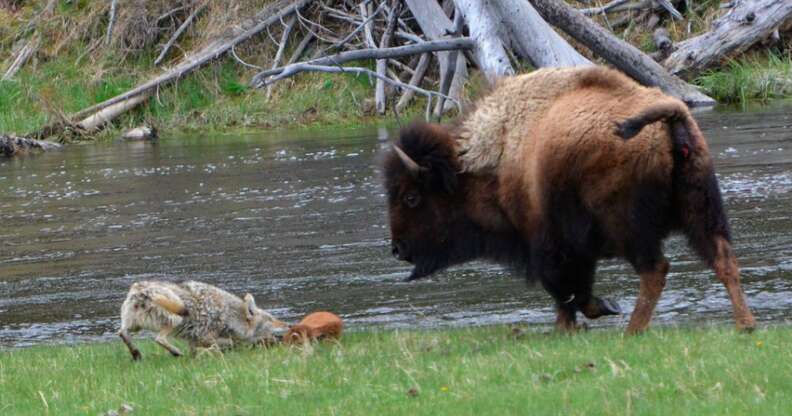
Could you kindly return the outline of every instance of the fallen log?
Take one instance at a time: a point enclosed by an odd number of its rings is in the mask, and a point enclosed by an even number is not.
[[[421,56],[409,81],[409,85],[416,86],[420,84],[424,77],[429,65],[431,59],[430,54],[424,52]],[[414,95],[414,90],[406,89],[396,105],[397,112],[403,111],[409,103]]]
[[[673,73],[687,77],[691,77],[705,69],[717,64],[726,58],[741,53],[756,43],[763,40],[769,36],[780,26],[792,18],[792,1],[786,0],[735,0],[734,5],[726,14],[712,22],[712,29],[708,32],[678,43],[675,51],[663,61],[663,66]]]
[[[505,27],[513,49],[521,57],[537,67],[567,67],[585,65],[591,65],[590,61],[574,49],[570,44],[554,31],[550,25],[545,21],[527,0],[502,0],[491,3],[497,12]]]
[[[559,28],[616,67],[642,84],[648,86],[656,86],[668,94],[678,98],[692,106],[715,105],[715,100],[702,93],[693,86],[672,75],[656,62],[639,50],[598,25],[577,10],[560,1],[554,0],[531,0],[538,12],[550,23]]]
[[[290,16],[284,27],[280,40],[276,54],[273,60],[272,67],[273,68],[280,66],[281,61],[285,52],[289,37],[296,23],[296,16]],[[267,100],[271,99],[272,89],[268,87],[265,95]]]
[[[314,0],[281,0],[270,4],[252,18],[239,25],[235,25],[225,33],[196,52],[183,58],[180,63],[157,76],[124,93],[84,109],[70,116],[69,120],[81,120],[108,107],[151,91],[163,85],[176,80],[182,77],[222,56],[234,47],[256,35],[269,26],[308,4]],[[64,127],[62,123],[56,122],[45,126],[37,131],[30,134],[30,137],[43,138],[60,133]]]
[[[422,31],[425,36],[430,40],[437,40],[446,37],[448,33],[453,33],[454,29],[453,23],[445,13],[439,3],[435,1],[419,0],[404,0]],[[466,81],[468,77],[467,64],[465,57],[461,54],[457,54],[457,59],[455,63],[450,61],[450,53],[446,52],[441,52],[436,54],[439,62],[441,76],[448,73],[446,65],[456,65],[453,71],[453,79],[450,87],[449,96],[456,98],[460,97]],[[452,106],[447,104],[443,111],[450,109]],[[439,106],[434,109],[436,114],[440,113]]]
[[[389,84],[406,89],[410,89],[414,91],[425,95],[429,98],[436,96],[450,101],[461,110],[461,106],[459,102],[451,97],[434,91],[428,90],[415,86],[381,75],[376,72],[366,68],[322,65],[318,65],[307,63],[297,63],[289,66],[289,70],[267,79],[261,86],[266,86],[285,78],[289,77],[301,72],[349,73],[363,74],[380,79]],[[431,101],[430,100],[427,107],[427,121],[429,118]]]
[[[632,0],[614,0],[609,3],[600,7],[581,9],[580,10],[584,15],[589,16],[594,16],[600,14],[606,13],[615,8],[622,5],[630,2]]]
[[[418,44],[387,48],[365,49],[347,51],[332,55],[318,58],[273,69],[262,71],[252,77],[250,84],[253,87],[260,87],[266,84],[267,77],[278,76],[285,72],[290,71],[297,65],[339,65],[354,60],[395,58],[431,52],[456,50],[463,49],[472,49],[475,44],[471,38],[467,37],[457,38],[426,42]]]
[[[200,13],[208,6],[208,1],[195,9],[179,27],[174,33],[164,46],[161,52],[154,62],[154,66],[158,66],[162,62],[167,55],[169,51],[178,39],[195,20]],[[109,29],[108,30],[108,40],[109,38]]]
[[[40,43],[40,39],[38,35],[33,35],[20,49],[16,56],[7,69],[3,76],[0,80],[4,81],[12,79],[27,61],[35,54],[39,47]]]
[[[149,97],[150,93],[145,93],[114,104],[101,110],[86,118],[76,123],[76,127],[82,131],[88,133],[94,132],[99,129],[107,123],[111,121],[127,111],[146,101]]]
[[[32,149],[39,149],[45,151],[54,150],[62,148],[61,144],[28,138],[10,135],[0,134],[0,153],[6,157],[10,157],[26,153]]]
[[[495,81],[501,77],[514,74],[514,70],[510,62],[500,37],[499,30],[500,22],[495,11],[490,7],[491,3],[474,0],[454,0],[457,12],[462,15],[476,44],[474,49],[480,69],[490,83],[494,85]]]

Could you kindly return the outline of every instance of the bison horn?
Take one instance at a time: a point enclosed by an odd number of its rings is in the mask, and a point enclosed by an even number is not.
[[[420,166],[411,158],[399,147],[397,145],[393,145],[394,150],[412,176],[417,177],[419,173],[426,170],[426,168]]]

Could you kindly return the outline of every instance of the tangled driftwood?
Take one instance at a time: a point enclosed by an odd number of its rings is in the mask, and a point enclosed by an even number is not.
[[[249,85],[266,88],[268,98],[275,82],[305,71],[364,74],[374,80],[375,109],[383,115],[391,105],[397,112],[404,109],[417,93],[427,98],[427,117],[458,107],[471,68],[476,68],[491,82],[513,72],[525,62],[536,67],[588,65],[592,63],[555,31],[551,24],[591,50],[594,55],[644,84],[657,86],[691,104],[710,104],[714,101],[668,71],[690,75],[777,32],[780,26],[792,18],[792,2],[780,0],[735,0],[720,19],[714,20],[712,31],[676,44],[660,25],[661,19],[678,18],[680,0],[615,0],[603,5],[576,10],[560,0],[276,0],[241,22],[228,22],[225,27],[210,27],[208,40],[157,75],[123,93],[51,123],[28,135],[40,139],[70,131],[89,134],[155,95],[160,88],[227,54],[242,65],[257,70]],[[161,39],[163,44],[154,65],[161,65],[178,43],[198,30],[200,19],[216,22],[217,6],[210,0],[185,0],[160,5],[155,14],[144,18],[148,23],[170,27]],[[607,30],[631,19],[637,12],[647,28],[657,28],[653,38],[658,48],[652,59]],[[26,27],[12,60],[8,62],[5,78],[9,78],[36,53],[40,41],[35,28],[40,19],[53,13],[55,1],[50,0],[44,10]],[[141,7],[140,0],[125,2],[112,1],[106,7],[107,27],[102,36],[107,44],[121,34],[129,8]],[[274,54],[265,64],[244,61],[234,48],[254,38],[260,43],[272,43]],[[374,71],[362,65],[343,66],[352,61],[374,61]],[[586,16],[615,16],[619,19],[603,18],[605,28]]]

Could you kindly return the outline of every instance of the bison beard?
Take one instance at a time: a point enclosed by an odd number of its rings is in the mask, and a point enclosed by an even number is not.
[[[754,319],[744,300],[737,264],[731,248],[729,227],[706,142],[685,105],[655,89],[644,88],[615,71],[596,68],[541,70],[529,75],[506,79],[456,126],[418,123],[402,130],[393,150],[386,155],[384,169],[394,256],[415,264],[408,281],[424,277],[452,265],[483,257],[509,266],[530,279],[537,278],[556,301],[558,328],[573,329],[577,311],[590,318],[621,312],[617,304],[592,294],[597,260],[619,256],[630,262],[640,277],[639,295],[627,331],[632,334],[646,329],[665,283],[669,266],[662,252],[662,241],[673,231],[683,232],[696,253],[712,267],[730,295],[738,328],[753,329]],[[520,128],[530,132],[520,136]]]

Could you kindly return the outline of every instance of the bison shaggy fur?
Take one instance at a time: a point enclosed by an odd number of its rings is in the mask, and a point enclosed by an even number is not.
[[[574,329],[577,311],[591,318],[620,312],[614,303],[594,296],[592,292],[597,261],[602,258],[626,258],[640,277],[639,296],[627,330],[632,333],[646,329],[664,284],[669,265],[662,252],[662,242],[671,232],[683,232],[693,250],[712,267],[729,292],[738,328],[753,328],[754,320],[744,298],[727,219],[707,143],[685,104],[655,88],[645,88],[615,70],[599,67],[542,70],[501,80],[491,92],[476,103],[476,108],[452,125],[417,123],[403,129],[384,161],[393,255],[414,265],[409,281],[457,264],[482,257],[507,264],[532,279],[536,277],[556,301],[558,328]]]

